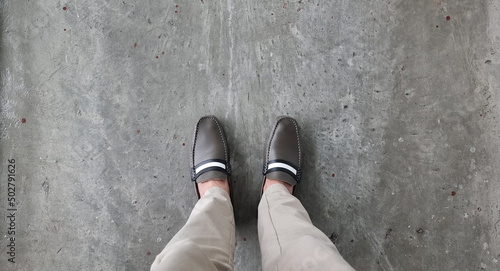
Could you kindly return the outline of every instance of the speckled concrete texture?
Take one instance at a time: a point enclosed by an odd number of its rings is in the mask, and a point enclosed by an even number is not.
[[[0,189],[1,225],[0,270],[147,270],[154,258],[185,222],[197,200],[189,176],[189,154],[194,126],[201,115],[215,114],[223,124],[231,147],[237,228],[235,270],[261,270],[256,227],[264,145],[277,115],[292,115],[300,124],[305,153],[304,178],[296,194],[309,212],[313,223],[335,242],[342,255],[357,270],[500,270],[500,126],[500,90],[500,4],[497,0],[353,1],[334,0],[268,1],[131,1],[18,1],[0,0],[0,146],[1,166]]]

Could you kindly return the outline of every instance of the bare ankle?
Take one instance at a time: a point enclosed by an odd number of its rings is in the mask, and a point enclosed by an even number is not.
[[[229,194],[230,194],[229,189],[229,185],[227,179],[223,179],[218,180],[210,180],[200,183],[197,184],[200,195],[200,197],[203,197],[207,190],[213,187],[219,187],[223,189]]]
[[[263,190],[264,191],[269,187],[274,184],[275,184],[279,183],[283,185],[287,188],[291,195],[293,191],[293,185],[290,184],[279,180],[274,180],[266,179]]]

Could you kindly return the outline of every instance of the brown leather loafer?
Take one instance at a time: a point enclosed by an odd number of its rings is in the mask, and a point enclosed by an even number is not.
[[[207,116],[200,118],[196,126],[192,148],[191,157],[191,179],[194,183],[196,193],[199,199],[200,195],[197,183],[201,183],[210,180],[222,180],[227,179],[229,186],[231,186],[230,178],[231,170],[229,162],[229,152],[227,143],[223,128],[215,116]]]
[[[271,133],[265,154],[263,175],[264,173],[264,179],[262,185],[263,189],[266,179],[279,180],[290,184],[294,186],[293,192],[296,186],[301,181],[302,169],[301,171],[302,154],[301,144],[299,136],[299,128],[297,122],[292,117],[283,116],[279,117]]]

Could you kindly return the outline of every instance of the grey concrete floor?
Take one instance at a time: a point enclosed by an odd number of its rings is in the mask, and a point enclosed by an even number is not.
[[[297,195],[307,209],[314,224],[331,237],[346,260],[357,270],[500,270],[500,128],[497,121],[500,116],[500,2],[496,0],[426,1],[343,0],[259,1],[162,1],[158,0],[92,1],[0,1],[1,172],[0,195],[2,213],[0,270],[147,270],[153,259],[184,224],[196,200],[189,178],[189,153],[194,125],[200,116],[214,113],[223,123],[231,146],[237,227],[235,270],[261,270],[256,226],[263,148],[275,116],[290,115],[300,122],[305,149],[304,178]],[[9,183],[15,186],[15,195],[9,195]],[[13,247],[15,263],[8,262]],[[13,221],[16,234],[9,231]]]

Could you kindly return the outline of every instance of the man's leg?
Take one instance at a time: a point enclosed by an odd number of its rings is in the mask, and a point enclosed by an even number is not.
[[[328,237],[313,225],[306,211],[298,199],[292,195],[296,184],[300,183],[302,175],[302,162],[303,152],[299,134],[299,126],[293,118],[284,116],[279,117],[271,132],[264,159],[263,194],[258,209],[258,227],[259,241],[261,249],[263,270],[324,270],[353,271],[352,267],[341,257],[338,251]]]
[[[219,187],[214,187],[207,190],[197,203],[194,208],[186,224],[171,240],[163,250],[156,258],[151,267],[151,270],[233,270],[233,264],[235,245],[235,229],[233,209],[229,195],[225,190]]]
[[[199,199],[185,225],[172,239],[157,257],[152,265],[150,270],[233,270],[233,263],[235,247],[235,227],[233,209],[230,197],[230,177],[229,150],[223,128],[215,116],[211,116],[201,117],[196,125],[190,162],[192,168],[191,179],[195,185],[195,189]]]
[[[342,257],[335,246],[327,236],[313,225],[307,212],[297,198],[291,195],[286,183],[276,183],[267,187],[262,196],[258,209],[258,229],[262,258],[263,271],[274,270],[321,270],[350,271],[354,270]]]

